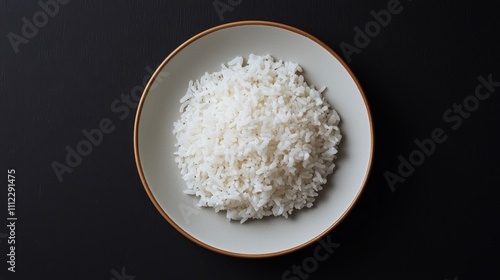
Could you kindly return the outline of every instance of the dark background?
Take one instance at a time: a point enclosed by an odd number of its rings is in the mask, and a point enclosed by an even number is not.
[[[355,26],[363,29],[373,18],[369,11],[385,9],[389,1],[240,1],[219,1],[235,5],[219,17],[212,0],[186,1],[72,1],[59,7],[59,11],[26,43],[19,44],[17,54],[8,39],[9,32],[22,36],[23,16],[32,22],[34,14],[42,9],[35,1],[10,1],[0,0],[0,179],[0,275],[0,279],[153,279],[281,279],[285,272],[313,255],[315,244],[287,255],[268,259],[242,259],[221,255],[198,246],[180,234],[161,217],[145,193],[136,170],[132,142],[135,108],[122,120],[110,108],[111,104],[143,81],[148,66],[154,69],[180,44],[203,30],[228,22],[252,19],[275,21],[299,28],[322,40],[342,57],[341,41],[354,45]],[[371,174],[361,198],[346,219],[329,234],[331,241],[342,244],[328,259],[307,275],[307,279],[492,279],[500,277],[499,176],[499,147],[500,87],[454,130],[443,118],[444,112],[474,93],[480,75],[500,82],[500,19],[493,1],[419,1],[401,0],[402,9],[359,54],[353,54],[349,65],[362,84],[372,112],[375,132],[375,155]],[[115,128],[81,163],[59,181],[51,166],[54,161],[64,163],[68,145],[74,148],[84,137],[81,130],[97,128],[103,118],[111,119]],[[393,193],[383,175],[387,171],[398,174],[399,154],[405,159],[416,147],[413,140],[429,138],[434,128],[443,128],[448,138],[403,182],[396,183]],[[12,167],[16,172],[16,273],[7,272],[7,171]],[[130,277],[116,277],[114,272],[123,273]]]

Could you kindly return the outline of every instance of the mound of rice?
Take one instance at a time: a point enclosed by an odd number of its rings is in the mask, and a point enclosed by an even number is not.
[[[246,64],[241,56],[235,58],[222,67],[220,72],[206,73],[198,80],[189,82],[187,93],[180,101],[181,118],[174,123],[174,133],[177,139],[176,162],[187,185],[184,193],[199,197],[198,206],[215,208],[216,213],[225,209],[227,218],[244,222],[250,218],[260,218],[271,215],[288,217],[294,210],[312,206],[318,193],[335,167],[334,161],[341,136],[338,126],[340,118],[322,96],[322,91],[308,85],[299,73],[303,70],[298,64],[285,61],[276,61],[269,55],[250,55]]]

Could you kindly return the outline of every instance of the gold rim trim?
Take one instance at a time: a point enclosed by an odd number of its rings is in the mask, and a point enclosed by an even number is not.
[[[163,217],[179,232],[193,242],[205,248],[221,254],[237,257],[248,258],[264,258],[282,255],[290,253],[306,247],[322,238],[343,220],[351,210],[358,200],[365,186],[371,171],[374,148],[374,138],[373,123],[371,114],[365,94],[358,80],[346,63],[328,46],[317,38],[302,30],[284,24],[267,21],[252,20],[229,23],[210,28],[190,38],[174,50],[160,65],[155,71],[149,81],[144,91],[138,106],[134,126],[134,154],[139,175],[146,192],[153,204]],[[249,254],[239,253],[223,250],[204,243],[190,235],[172,220],[160,206],[151,191],[145,178],[140,159],[138,144],[138,128],[143,104],[152,83],[156,78],[159,73],[168,62],[185,47],[199,39],[209,34],[220,30],[237,26],[244,26],[246,25],[259,25],[270,26],[294,32],[310,39],[320,45],[337,59],[346,69],[357,86],[362,96],[367,112],[370,125],[371,145],[370,154],[367,171],[362,184],[355,198],[340,218],[324,231],[309,241],[288,249],[272,253],[258,254]]]

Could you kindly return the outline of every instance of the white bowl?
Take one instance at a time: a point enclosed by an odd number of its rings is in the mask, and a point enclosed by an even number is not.
[[[205,31],[189,39],[170,54],[157,69],[146,87],[137,111],[134,130],[134,149],[138,171],[146,191],[156,208],[171,225],[183,235],[200,245],[217,252],[239,257],[266,257],[284,254],[306,246],[322,237],[343,219],[359,197],[367,179],[371,165],[373,152],[373,128],[369,109],[361,87],[349,68],[328,46],[312,36],[298,29],[278,23],[259,21],[242,21],[218,26]],[[287,219],[280,217],[268,217],[261,220],[250,220],[243,224],[236,221],[228,221],[223,212],[217,213],[211,208],[196,208],[197,198],[184,194],[185,183],[174,160],[175,138],[172,132],[173,122],[179,118],[180,99],[185,93],[190,80],[198,79],[206,72],[219,71],[221,63],[225,63],[237,56],[247,57],[251,53],[263,55],[270,54],[275,58],[299,63],[304,70],[303,74],[307,82],[319,88],[326,86],[325,97],[341,117],[340,129],[343,136],[334,173],[329,177],[312,208],[297,210]]]

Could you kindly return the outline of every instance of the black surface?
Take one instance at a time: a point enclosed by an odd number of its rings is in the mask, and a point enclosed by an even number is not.
[[[500,50],[498,9],[485,1],[401,1],[402,9],[359,54],[353,54],[349,65],[363,86],[373,114],[376,142],[372,172],[361,198],[347,218],[326,237],[340,245],[328,258],[306,272],[293,272],[293,265],[311,265],[317,243],[285,256],[266,259],[243,259],[224,256],[198,246],[181,235],[162,218],[145,193],[136,170],[132,140],[135,109],[125,116],[112,111],[111,104],[143,81],[148,66],[154,69],[174,48],[201,31],[223,23],[251,19],[270,20],[294,26],[316,36],[342,56],[341,42],[353,44],[356,27],[364,28],[373,18],[369,11],[385,9],[390,1],[219,1],[223,3],[241,3],[219,17],[211,1],[71,1],[61,7],[16,54],[9,40],[9,32],[22,35],[23,17],[30,19],[42,8],[34,1],[1,1],[0,6],[0,108],[1,112],[0,217],[0,279],[114,279],[249,279],[494,279],[499,277],[500,241],[498,190],[500,159],[498,124],[500,113],[500,86],[454,130],[455,121],[449,122],[442,118],[445,112],[474,93],[480,75],[500,82]],[[67,144],[74,148],[83,137],[82,130],[96,129],[103,118],[109,118],[115,127],[71,173],[65,173],[60,183],[51,166],[52,161],[65,162]],[[398,173],[399,155],[405,158],[416,149],[415,139],[429,138],[434,128],[442,128],[448,137],[403,183],[395,183],[393,193],[384,176],[386,171]],[[16,273],[7,271],[7,187],[7,169],[16,170]]]

